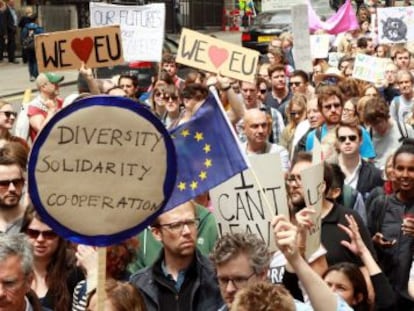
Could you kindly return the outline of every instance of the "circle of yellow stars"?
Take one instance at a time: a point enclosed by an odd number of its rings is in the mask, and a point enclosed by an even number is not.
[[[205,170],[201,170],[198,175],[198,177],[200,181],[204,181],[206,179],[208,175],[206,170],[211,167],[213,163],[211,158],[206,157],[206,158],[203,164],[204,164]],[[191,180],[193,181],[187,183],[183,181],[179,182],[178,186],[177,186],[180,191],[186,190],[188,186],[189,187],[193,190],[197,189],[199,184],[199,181],[195,180]],[[202,132],[200,132],[196,131],[193,137],[197,142],[201,142],[204,140],[204,136]],[[190,131],[188,129],[184,129],[178,134],[185,138],[191,135]],[[211,151],[211,145],[206,143],[203,146],[203,150],[206,155],[210,153]]]

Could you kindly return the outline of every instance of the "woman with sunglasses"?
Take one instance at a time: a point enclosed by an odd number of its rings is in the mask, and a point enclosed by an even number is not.
[[[171,84],[166,86],[163,90],[162,98],[160,99],[164,102],[165,111],[161,118],[161,120],[164,124],[167,129],[171,129],[177,126],[182,114],[181,111],[181,100],[179,96],[179,89],[173,84]]]
[[[26,141],[19,137],[11,135],[10,131],[12,130],[15,121],[17,116],[17,114],[13,109],[12,105],[7,102],[3,100],[0,100],[0,141],[6,141],[4,142],[12,141],[17,142],[23,145],[27,151],[29,151],[29,147],[26,142]]]
[[[292,146],[294,136],[297,125],[302,121],[306,119],[306,109],[307,101],[305,95],[301,94],[295,94],[286,108],[286,113],[288,121],[287,126],[282,130],[280,145],[284,147],[288,150],[291,156],[293,151]]]
[[[34,273],[34,277],[31,288],[35,291],[43,306],[52,310],[67,311],[71,311],[73,292],[76,284],[84,278],[84,276],[80,269],[76,267],[76,260],[74,254],[70,249],[67,241],[60,237],[45,223],[42,220],[31,205],[27,210],[23,222],[22,231],[28,236],[29,240],[33,247],[34,265],[33,269]]]

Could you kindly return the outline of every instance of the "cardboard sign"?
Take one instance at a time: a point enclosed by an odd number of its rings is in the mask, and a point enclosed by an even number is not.
[[[373,83],[377,83],[379,80],[383,80],[385,76],[385,71],[386,67],[390,60],[386,58],[380,58],[363,54],[356,54],[355,61],[352,76],[354,78],[366,81]]]
[[[90,24],[94,27],[110,25],[120,25],[124,55],[125,61],[135,61],[133,60],[161,62],[164,37],[165,21],[165,3],[159,3],[139,6],[121,5],[117,5],[104,3],[90,2]]]
[[[330,41],[330,35],[311,35],[310,38],[310,43],[311,55],[312,59],[321,59],[328,58],[329,47]]]
[[[35,43],[36,55],[38,66],[40,72],[51,71],[57,71],[73,69],[80,69],[82,60],[87,67],[94,68],[110,66],[116,65],[124,62],[121,41],[119,26],[109,26],[111,27],[92,28],[80,29],[40,34],[35,36]]]
[[[292,9],[293,31],[293,40],[295,43],[293,50],[293,55],[295,63],[295,67],[307,72],[311,72],[313,68],[312,63],[310,42],[309,27],[308,7],[305,3],[300,5],[295,5]]]
[[[316,136],[315,134],[313,142],[312,157],[312,164],[315,165],[321,163],[323,159],[322,147],[320,141]]]
[[[253,82],[256,74],[259,56],[259,52],[222,41],[201,33],[187,29],[183,29],[180,39],[179,47],[177,53],[176,62],[192,67],[215,73],[220,73],[225,76],[243,81]]]
[[[378,37],[379,43],[387,43],[385,44],[410,42],[414,41],[414,8],[410,6],[406,7],[395,7],[379,8],[377,9],[378,29]]]
[[[300,173],[303,187],[304,189],[304,194],[305,202],[307,207],[312,207],[316,212],[312,218],[314,225],[308,232],[306,242],[306,248],[305,255],[307,259],[319,248],[321,241],[321,213],[323,200],[324,170],[323,163],[320,163],[308,168],[304,170]]]
[[[251,163],[251,168],[235,176],[219,186],[210,191],[210,194],[214,208],[214,214],[217,222],[219,235],[221,236],[226,233],[242,232],[243,233],[254,233],[265,242],[271,251],[276,250],[271,223],[271,221],[275,215],[280,214],[289,215],[285,185],[284,174],[282,169],[280,157],[276,154],[262,154],[264,155],[249,156]],[[269,210],[259,186],[256,182],[251,170],[254,170],[260,182],[262,188],[270,205],[271,211]]]
[[[162,123],[147,109],[126,98],[107,96],[95,96],[80,100],[58,112],[47,124],[35,140],[29,161],[29,189],[31,198],[35,207],[46,223],[63,237],[79,243],[102,246],[117,243],[137,233],[146,227],[161,210],[167,201],[174,186],[176,175],[176,164],[175,151],[172,140]]]
[[[339,52],[330,52],[328,55],[328,65],[331,67],[335,67],[337,69],[340,58],[344,56],[344,54]]]

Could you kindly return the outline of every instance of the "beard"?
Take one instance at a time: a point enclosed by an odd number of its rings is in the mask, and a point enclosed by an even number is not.
[[[295,214],[301,210],[306,207],[306,205],[303,197],[299,198],[297,198],[294,200],[291,199],[290,202],[290,210],[292,214]]]

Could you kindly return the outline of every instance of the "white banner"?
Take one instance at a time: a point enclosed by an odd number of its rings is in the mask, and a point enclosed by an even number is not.
[[[210,191],[210,194],[214,209],[213,213],[216,219],[220,236],[226,233],[233,233],[238,232],[255,234],[264,241],[271,251],[276,250],[271,222],[275,215],[282,214],[289,217],[289,211],[285,186],[285,181],[280,158],[278,154],[271,153],[259,155],[248,156],[252,167],[228,180]],[[261,185],[258,185],[253,174],[253,170],[256,175]],[[263,195],[267,197],[267,202]],[[263,192],[259,189],[262,187]]]
[[[159,3],[141,6],[129,6],[115,5],[103,3],[90,2],[90,21],[91,27],[95,27],[120,24],[124,57],[125,61],[132,61],[136,60],[145,61],[152,61],[157,62],[161,61],[165,26],[165,3]]]

